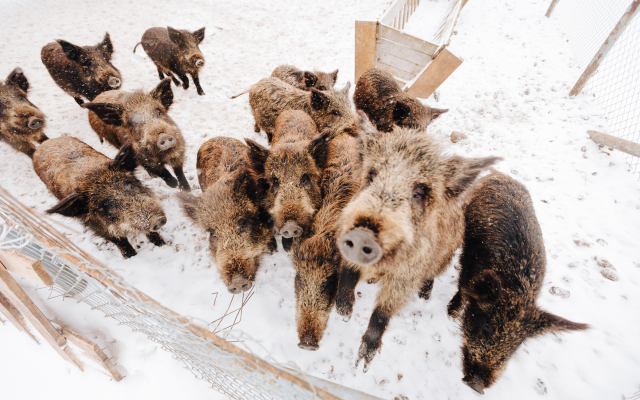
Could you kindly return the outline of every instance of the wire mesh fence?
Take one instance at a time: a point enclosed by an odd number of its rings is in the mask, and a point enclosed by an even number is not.
[[[168,309],[127,283],[123,278],[76,246],[49,225],[47,221],[30,209],[23,206],[0,187],[0,248],[13,250],[39,261],[53,280],[52,293],[84,303],[112,318],[120,324],[129,326],[133,331],[143,333],[163,349],[168,351],[198,378],[209,382],[214,389],[234,399],[335,399],[343,398],[374,399],[370,396],[293,371],[286,370],[272,360],[268,362],[242,350],[205,328],[206,322],[180,315]],[[252,340],[245,335],[235,334],[234,340]]]
[[[640,19],[636,13],[599,66],[596,73],[590,78],[582,92],[594,96],[597,103],[605,112],[608,122],[608,134],[640,144],[640,61]],[[564,34],[576,57],[577,66],[582,74],[608,37],[620,19],[630,8],[635,0],[557,0],[551,16]],[[640,180],[640,157],[625,155],[631,171],[637,174]]]

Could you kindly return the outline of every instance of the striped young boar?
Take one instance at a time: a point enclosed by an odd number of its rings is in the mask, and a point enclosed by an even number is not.
[[[41,55],[42,62],[57,85],[74,98],[80,106],[84,103],[83,97],[91,101],[102,92],[119,88],[121,86],[122,80],[119,70],[110,63],[114,49],[108,33],[107,32],[102,42],[95,46],[88,46],[80,47],[63,40],[59,40],[48,44],[42,48]]]
[[[403,91],[393,77],[386,72],[376,68],[372,68],[364,73],[358,80],[354,94],[354,100],[357,110],[363,110],[380,132],[392,132],[394,125],[406,128],[416,129],[418,131],[425,131],[430,123],[448,110],[432,108],[423,105],[419,100],[412,97]]]
[[[421,298],[429,299],[434,278],[446,270],[455,251],[462,243],[464,220],[460,196],[471,184],[480,172],[500,159],[494,157],[471,159],[455,156],[447,158],[434,139],[415,130],[396,127],[392,134],[382,134],[366,121],[366,116],[360,111],[363,129],[359,130],[362,143],[362,169],[360,189],[343,211],[337,236],[339,248],[344,258],[354,264],[343,266],[339,286],[338,300],[348,302],[354,300],[353,291],[362,274],[382,275],[380,281],[382,285],[370,322],[361,344],[356,365],[364,358],[364,372],[381,345],[381,340],[390,319],[418,292]],[[337,311],[346,318],[350,316],[354,304],[336,304]]]
[[[126,259],[135,256],[136,252],[127,239],[127,235],[145,233],[150,242],[160,247],[166,243],[158,232],[167,220],[159,201],[153,193],[134,177],[133,171],[136,166],[136,159],[131,144],[125,144],[113,161],[76,138],[68,137],[60,137],[47,140],[37,148],[33,156],[33,163],[35,171],[51,192],[61,201],[47,212],[78,218],[97,235],[115,244]]]
[[[205,38],[205,28],[190,32],[183,30],[177,30],[171,27],[164,28],[160,27],[155,27],[147,30],[143,35],[141,42],[134,47],[134,54],[138,45],[142,44],[143,49],[157,67],[159,78],[163,80],[165,74],[172,79],[177,87],[181,84],[173,74],[175,73],[180,79],[185,90],[190,86],[187,74],[191,75],[199,96],[205,94],[200,84],[199,77],[199,71],[204,66],[205,60],[203,55],[198,46]]]
[[[255,131],[260,132],[261,128],[267,135],[269,142],[272,144],[276,118],[285,110],[301,110],[310,115],[319,131],[330,129],[332,138],[344,132],[350,134],[355,132],[357,125],[357,119],[351,108],[351,103],[348,95],[350,86],[350,82],[340,91],[329,90],[324,92],[313,88],[309,91],[305,91],[295,88],[279,79],[271,77],[263,79],[251,87],[249,94],[249,100],[255,120]]]
[[[249,157],[250,167],[266,189],[263,198],[263,206],[269,213],[273,221],[274,234],[282,234],[284,249],[289,250],[292,238],[298,237],[309,228],[322,201],[321,181],[329,146],[329,130],[324,131],[320,136],[313,121],[305,112],[297,110],[286,110],[276,119],[272,148],[268,149],[249,139],[244,139],[249,146]]]
[[[89,120],[90,124],[102,142],[106,139],[110,144],[117,148],[121,148],[126,142],[131,142],[139,162],[150,175],[162,178],[168,186],[174,188],[179,185],[181,190],[190,191],[190,186],[184,174],[183,168],[185,153],[185,142],[180,130],[175,123],[167,113],[173,101],[173,95],[170,78],[166,78],[154,89],[149,94],[140,90],[135,92],[128,92],[120,90],[108,91],[96,97],[94,102],[82,105],[89,110]],[[167,170],[166,165],[171,165],[178,180]]]
[[[263,254],[275,252],[277,245],[269,227],[269,214],[261,207],[259,187],[248,165],[248,148],[241,141],[226,137],[216,137],[206,142],[200,147],[197,157],[197,166],[202,195],[198,197],[184,192],[179,195],[183,210],[198,226],[209,234],[209,248],[228,291],[233,294],[238,294],[251,289]]]
[[[291,65],[282,65],[273,70],[271,77],[278,78],[287,83],[299,89],[310,91],[312,87],[322,91],[333,89],[337,80],[338,70],[328,73],[317,71],[303,71]]]
[[[296,271],[295,284],[296,306],[296,320],[299,339],[299,347],[306,350],[318,350],[329,316],[335,300],[341,267],[343,260],[337,247],[335,235],[341,211],[357,190],[359,181],[359,152],[357,139],[349,135],[341,135],[331,141],[328,158],[328,163],[324,172],[323,183],[324,198],[309,230],[301,237],[294,241],[291,254],[293,265]]]
[[[525,187],[513,179],[496,171],[481,179],[465,211],[465,222],[464,245],[460,260],[461,268],[457,292],[449,304],[447,313],[455,319],[464,311],[462,318],[463,344],[462,348],[463,382],[481,394],[499,378],[513,354],[526,339],[560,331],[583,330],[588,328],[586,324],[575,323],[540,309],[535,303],[543,284],[546,266],[545,248],[541,231],[529,193]]]
[[[8,75],[4,84],[0,81],[0,140],[4,141],[18,151],[25,153],[31,158],[37,146],[49,138],[44,134],[45,116],[39,109],[28,100],[27,93],[29,86],[28,81],[23,72],[20,68],[17,68]]]

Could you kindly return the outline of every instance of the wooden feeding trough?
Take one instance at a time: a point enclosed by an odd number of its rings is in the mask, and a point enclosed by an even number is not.
[[[451,37],[460,12],[468,0],[451,0],[433,39],[434,43],[419,38],[403,32],[404,27],[420,3],[420,0],[396,0],[378,21],[355,21],[355,82],[367,70],[375,67],[390,73],[407,93],[415,97],[428,98],[461,64],[463,60],[447,49]]]

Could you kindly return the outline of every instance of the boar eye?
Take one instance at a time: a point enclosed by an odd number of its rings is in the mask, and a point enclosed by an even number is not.
[[[301,178],[301,184],[305,189],[309,189],[311,185],[311,183],[310,176],[307,174],[303,174]]]
[[[160,117],[162,113],[160,109],[156,109],[156,116]]]
[[[335,110],[334,110],[330,113],[334,116],[338,116],[337,117],[341,116],[341,113],[339,111]]]
[[[238,225],[238,229],[242,234],[242,232],[246,232],[248,230],[249,224],[247,220],[243,218],[241,218],[238,222],[237,227]]]
[[[317,88],[318,90],[325,91],[326,89],[326,87],[325,86],[321,86]]]
[[[209,239],[212,241],[216,241],[218,238],[216,233],[213,229],[209,229],[206,231],[210,234]]]
[[[429,188],[427,186],[423,185],[418,185],[414,190],[412,197],[413,201],[418,203],[419,204],[423,202],[427,197],[429,192]]]
[[[377,171],[373,168],[369,170],[366,180],[367,180],[367,184],[368,184],[372,183],[373,179],[377,176]]]
[[[105,200],[101,203],[100,208],[105,214],[109,215],[113,214],[116,210],[116,205],[115,201],[111,199],[106,199],[108,200]]]
[[[277,190],[279,187],[279,181],[277,177],[273,177],[271,181],[271,187],[273,190]]]

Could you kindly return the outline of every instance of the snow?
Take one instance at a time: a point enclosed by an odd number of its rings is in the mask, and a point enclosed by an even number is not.
[[[428,128],[431,134],[449,143],[450,152],[468,156],[498,155],[506,158],[496,168],[525,183],[531,194],[545,239],[548,266],[539,306],[566,318],[591,325],[591,330],[529,340],[517,351],[499,381],[484,393],[486,398],[600,399],[625,397],[639,391],[640,349],[638,345],[640,292],[640,184],[618,152],[599,147],[587,137],[589,128],[606,132],[608,123],[588,92],[570,100],[568,94],[578,70],[567,43],[551,20],[544,18],[548,0],[471,0],[462,11],[449,48],[466,61],[425,104],[451,109]],[[200,78],[206,96],[174,87],[175,100],[169,114],[181,128],[187,142],[186,176],[196,190],[195,154],[204,140],[220,135],[253,139],[266,146],[266,136],[254,133],[247,95],[231,101],[228,96],[242,91],[283,63],[327,71],[340,68],[337,88],[353,79],[354,19],[377,19],[390,4],[388,0],[361,0],[352,4],[337,0],[284,2],[280,0],[217,2],[195,0],[182,5],[164,0],[91,2],[68,0],[61,2],[0,0],[3,20],[0,29],[0,77],[20,65],[31,83],[29,99],[47,115],[47,136],[74,135],[112,158],[117,150],[99,142],[84,111],[52,81],[39,59],[40,47],[59,37],[80,45],[97,44],[108,30],[115,46],[114,65],[121,70],[124,90],[151,89],[158,83],[156,68],[139,47],[137,55],[130,53],[146,28],[165,25],[192,30],[207,26],[206,37],[200,48],[207,59]],[[346,324],[334,312],[318,352],[299,350],[295,325],[294,272],[285,252],[264,258],[253,298],[245,306],[241,323],[235,329],[255,338],[241,344],[265,357],[268,353],[281,363],[292,362],[307,373],[387,399],[477,398],[477,394],[461,382],[460,335],[457,323],[446,316],[446,305],[454,293],[457,273],[453,265],[437,280],[429,303],[417,298],[391,320],[382,348],[366,374],[354,367],[355,355],[371,314],[378,286],[360,283],[353,318]],[[0,326],[0,398],[159,398],[222,398],[150,341],[81,304],[59,298],[47,300],[48,292],[19,280],[45,314],[96,341],[110,356],[114,355],[126,379],[117,384],[93,369],[81,373],[44,344],[38,346],[8,323]],[[111,267],[131,284],[174,311],[211,321],[221,316],[231,300],[208,253],[205,235],[180,211],[174,190],[140,170],[137,175],[160,196],[169,220],[161,233],[170,244],[158,249],[142,236],[130,239],[140,247],[138,256],[124,261],[116,247],[93,235],[72,219],[53,217],[66,226],[70,239]],[[29,158],[0,143],[0,184],[25,204],[43,212],[57,202],[34,173]],[[418,36],[432,28],[412,19],[406,28]],[[454,130],[466,133],[469,138],[452,145],[447,136]],[[610,262],[619,280],[611,282],[601,274],[611,272],[601,260]]]

